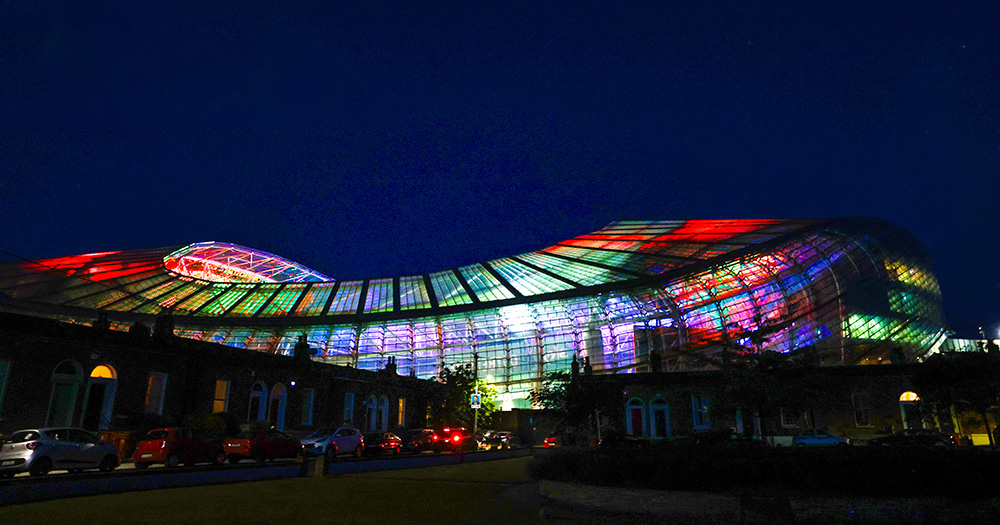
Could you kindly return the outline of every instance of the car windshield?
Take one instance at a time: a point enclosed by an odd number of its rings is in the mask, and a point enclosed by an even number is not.
[[[323,430],[318,430],[314,432],[307,437],[311,438],[315,438],[328,436],[334,433],[335,429],[321,429]]]
[[[5,442],[10,443],[20,443],[38,439],[42,436],[38,432],[33,430],[31,431],[18,431],[12,434],[9,438],[5,439]]]
[[[160,440],[165,439],[169,436],[169,431],[165,429],[159,429],[148,432],[144,439],[147,440]]]

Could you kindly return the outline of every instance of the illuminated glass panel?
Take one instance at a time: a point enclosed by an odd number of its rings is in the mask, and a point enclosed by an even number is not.
[[[264,317],[285,316],[290,311],[298,298],[303,292],[307,285],[305,284],[286,284],[281,289],[277,295],[265,309],[260,312],[259,316]]]
[[[166,308],[171,308],[202,288],[205,284],[202,282],[190,280],[179,280],[166,283],[144,294],[149,297],[156,297],[156,299],[138,308],[134,311],[138,313],[142,313],[155,314]]]
[[[336,294],[331,305],[328,313],[331,315],[338,314],[352,314],[357,312],[361,289],[363,285],[363,281],[343,281]]]
[[[431,306],[426,287],[422,276],[408,276],[400,278],[400,294],[401,310],[408,310],[430,308]]]
[[[186,315],[196,310],[230,288],[230,284],[213,284],[193,295],[188,299],[176,306],[175,310],[175,314],[182,315]],[[245,293],[245,288],[243,289],[236,289],[241,293]]]
[[[531,253],[518,256],[521,260],[570,279],[584,286],[594,286],[628,279],[629,277],[618,272],[582,263],[536,253]]]
[[[306,293],[301,302],[295,311],[295,315],[302,316],[316,316],[321,314],[336,283],[314,283]]]
[[[510,299],[515,296],[480,264],[475,264],[462,267],[458,270],[466,280],[473,292],[480,301],[492,301],[506,299]]]
[[[88,308],[102,308],[113,302],[117,301],[128,296],[128,294],[121,290],[108,290],[103,293],[96,294],[79,299],[70,303],[74,306],[78,306]]]
[[[393,311],[393,279],[372,279],[369,283],[365,305],[365,312],[368,313]]]
[[[332,281],[328,277],[297,263],[270,253],[229,243],[205,242],[188,245],[164,257],[163,266],[167,269],[178,274],[213,282],[293,282]]]
[[[562,245],[550,247],[543,251],[573,258],[625,269],[644,274],[659,274],[673,268],[679,267],[680,263],[671,263],[663,260],[627,252],[587,249]]]
[[[265,284],[259,286],[250,293],[227,314],[228,316],[239,317],[249,317],[254,315],[257,311],[276,291],[282,285],[276,284]]]
[[[219,294],[216,299],[209,303],[199,312],[199,315],[206,316],[216,316],[221,315],[234,305],[246,295],[248,294],[252,295],[251,290],[255,289],[253,284],[236,284],[223,293]]]
[[[452,306],[473,303],[472,299],[468,295],[455,274],[451,270],[430,274],[431,281],[439,306]]]
[[[565,290],[575,288],[571,285],[535,270],[510,258],[504,258],[489,262],[492,267],[523,295],[528,296]]]

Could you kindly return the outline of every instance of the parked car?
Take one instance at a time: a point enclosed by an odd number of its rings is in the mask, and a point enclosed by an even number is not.
[[[303,446],[299,441],[278,430],[266,429],[246,431],[233,438],[225,439],[224,444],[228,460],[233,465],[246,458],[252,458],[259,462],[276,459],[300,457],[303,453]]]
[[[301,440],[306,455],[312,456],[319,455],[324,455],[327,461],[332,461],[339,454],[350,454],[361,458],[365,448],[365,441],[361,431],[352,427],[340,427],[338,428],[329,428],[318,430],[306,438]]]
[[[953,436],[930,429],[907,429],[892,435],[872,439],[868,441],[869,446],[900,447],[925,447],[956,448],[957,445]]]
[[[391,454],[396,455],[400,454],[402,450],[402,441],[396,434],[389,432],[379,432],[364,434],[364,453],[371,455]]]
[[[457,452],[468,451],[475,451],[478,447],[476,439],[468,430],[463,427],[446,427],[441,430],[435,432],[432,439],[434,452],[439,453],[443,451]]]
[[[67,470],[71,472],[78,472],[87,469],[98,469],[103,472],[112,471],[120,465],[120,459],[116,448],[104,442],[91,432],[79,428],[65,427],[18,430],[5,438],[3,445],[0,445],[0,477],[10,477],[18,473],[27,471],[34,476],[43,476],[54,470]]]
[[[792,447],[817,447],[840,446],[846,446],[850,445],[850,440],[846,438],[840,437],[823,430],[804,430],[794,435],[792,441]]]
[[[403,451],[406,452],[420,453],[426,450],[433,450],[433,439],[435,434],[432,429],[418,429],[408,431],[406,437],[401,437],[403,440]]]
[[[638,437],[622,432],[611,432],[604,435],[597,446],[602,449],[629,448],[646,448],[653,445],[649,439]]]
[[[137,469],[144,469],[155,463],[162,463],[171,469],[183,464],[189,466],[199,463],[212,463],[218,465],[223,464],[227,457],[226,449],[221,442],[208,440],[200,430],[183,427],[171,427],[150,430],[137,444],[133,457],[133,461]]]
[[[521,445],[518,439],[511,431],[489,431],[483,435],[482,448],[490,450],[516,448]]]

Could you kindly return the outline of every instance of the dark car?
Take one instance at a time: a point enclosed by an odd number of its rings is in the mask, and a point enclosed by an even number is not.
[[[282,432],[272,429],[267,430],[254,430],[246,431],[233,438],[226,439],[224,443],[229,462],[234,464],[245,458],[252,458],[259,462],[263,462],[270,459],[289,458],[294,458],[304,455],[304,449],[299,440],[293,438]]]
[[[428,451],[433,450],[434,438],[435,432],[431,429],[417,429],[408,431],[405,437],[401,436],[403,443],[402,450],[405,452],[420,453],[424,451]]]
[[[195,429],[180,427],[152,429],[137,443],[133,458],[136,469],[143,469],[154,463],[162,463],[169,468],[173,468],[183,464],[189,466],[199,463],[212,463],[218,465],[223,464],[227,457],[226,449],[221,442],[209,440],[203,433]]]
[[[929,429],[907,429],[898,433],[888,436],[872,439],[868,441],[869,446],[892,447],[948,448],[956,448],[956,442],[952,435],[946,434]]]
[[[475,437],[468,430],[463,427],[447,427],[435,432],[432,438],[434,452],[439,453],[443,451],[456,452],[475,451],[478,447],[478,443]]]
[[[599,448],[605,449],[624,448],[647,448],[652,445],[650,440],[620,432],[612,432],[604,436],[599,443]]]
[[[373,455],[390,454],[397,455],[401,453],[403,442],[398,436],[390,432],[381,432],[377,433],[369,433],[364,435],[364,454],[369,455]]]
[[[482,448],[490,450],[517,448],[521,445],[518,439],[511,431],[489,431],[483,435]]]

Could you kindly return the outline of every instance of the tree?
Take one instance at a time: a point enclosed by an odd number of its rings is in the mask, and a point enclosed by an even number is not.
[[[485,382],[477,379],[471,364],[465,363],[456,366],[453,370],[445,366],[439,379],[449,388],[440,406],[432,412],[432,418],[437,426],[462,426],[471,429],[476,419],[480,428],[485,428],[491,426],[497,409],[495,402],[496,391]],[[471,408],[470,403],[471,395],[478,390],[481,397],[481,404],[477,416],[475,410]]]
[[[939,406],[963,406],[973,411],[982,418],[992,447],[996,445],[994,439],[987,412],[996,408],[1000,389],[1000,356],[995,352],[986,353],[978,352],[956,352],[932,356],[919,369],[914,381],[923,399]]]

